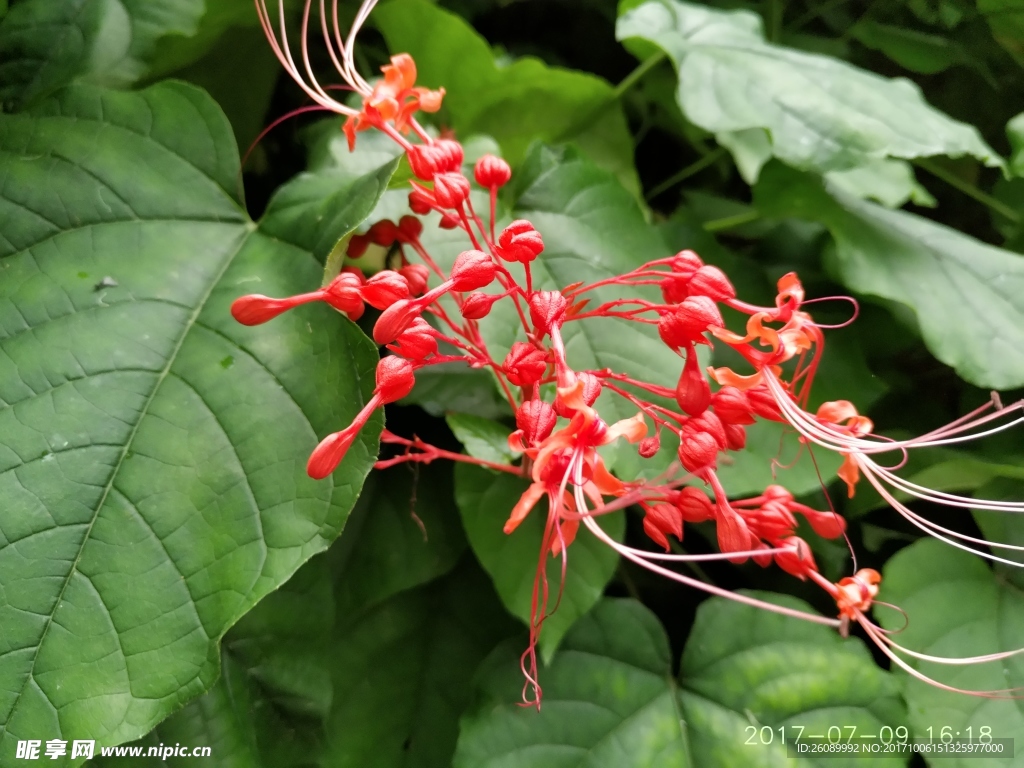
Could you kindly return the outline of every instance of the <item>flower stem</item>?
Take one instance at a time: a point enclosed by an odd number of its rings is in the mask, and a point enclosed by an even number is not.
[[[677,184],[709,167],[726,154],[727,150],[723,147],[719,147],[685,167],[675,174],[657,185],[645,195],[645,199],[649,201]]]
[[[1021,223],[1021,215],[1011,207],[952,172],[928,159],[916,159],[914,164],[987,207],[991,210],[1015,223]]]
[[[668,55],[663,51],[660,51],[650,56],[642,62],[628,75],[617,85],[613,92],[613,99],[618,100],[633,87],[652,69],[663,61]]]
[[[703,229],[708,232],[716,232],[729,229],[758,220],[761,216],[760,211],[753,210],[726,217],[709,221],[703,225]]]

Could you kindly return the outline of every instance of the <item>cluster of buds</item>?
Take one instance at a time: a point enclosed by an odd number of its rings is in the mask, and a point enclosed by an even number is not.
[[[349,426],[324,438],[309,457],[308,474],[319,479],[334,471],[373,411],[408,395],[421,368],[454,361],[493,371],[516,422],[508,446],[523,458],[518,464],[495,464],[383,432],[383,442],[405,447],[402,455],[377,462],[379,467],[448,458],[518,475],[530,482],[503,525],[509,535],[545,500],[546,522],[535,574],[530,644],[523,656],[524,701],[540,703],[535,649],[547,611],[547,557],[565,557],[581,525],[629,561],[677,581],[768,610],[845,629],[853,620],[887,653],[907,652],[866,617],[878,590],[878,573],[864,570],[834,585],[819,574],[809,543],[797,534],[800,517],[818,537],[843,537],[846,523],[834,510],[814,511],[777,484],[753,498],[731,500],[717,473],[722,456],[745,448],[747,427],[761,420],[784,422],[800,433],[801,442],[839,452],[845,459],[839,473],[852,495],[862,475],[913,524],[958,546],[999,546],[939,527],[895,500],[895,490],[953,506],[1022,512],[1021,502],[985,502],[919,488],[871,460],[872,454],[959,442],[981,425],[989,432],[1009,425],[996,421],[1022,408],[1020,403],[1005,408],[997,401],[929,435],[900,442],[873,436],[873,424],[846,401],[827,402],[812,413],[806,410],[825,335],[807,311],[803,288],[795,273],[781,277],[773,306],[755,306],[738,299],[728,276],[690,250],[650,261],[622,274],[559,288],[535,286],[531,268],[544,251],[543,235],[526,219],[496,229],[497,192],[512,178],[508,163],[490,154],[476,161],[470,180],[458,141],[434,138],[416,122],[415,109],[438,109],[442,94],[415,88],[415,64],[403,53],[384,68],[384,80],[371,88],[351,65],[352,40],[373,3],[365,3],[345,46],[324,35],[342,78],[363,97],[363,109],[341,108],[350,145],[359,131],[373,126],[387,134],[404,150],[414,174],[409,197],[410,214],[395,222],[381,221],[350,240],[348,255],[357,260],[371,243],[399,250],[400,266],[367,276],[349,266],[325,288],[289,298],[241,296],[231,310],[240,323],[262,323],[293,307],[322,300],[355,321],[368,305],[379,311],[371,336],[386,351],[378,365],[374,395]],[[662,342],[681,357],[675,389],[640,380],[618,370],[575,368],[566,351],[564,328],[594,318],[612,318],[656,331]],[[774,605],[697,581],[660,564],[702,559],[775,565],[797,578],[819,584],[836,600],[839,617],[834,619]],[[598,449],[622,439],[647,460],[661,455],[665,435],[674,435],[675,456],[661,458],[668,469],[653,480],[622,479],[611,473]],[[615,541],[595,522],[598,515],[629,506],[643,510],[645,532],[663,551],[634,548]],[[445,271],[422,243],[422,216],[436,213],[439,226],[464,233],[466,248]],[[504,351],[489,349],[479,324],[499,301],[510,305],[520,326],[520,340]],[[713,523],[720,552],[708,555],[673,554],[670,537],[682,540],[686,523]],[[726,344],[750,365],[746,371],[701,366],[698,347]],[[265,8],[260,15],[282,63],[319,104],[327,91],[291,67],[285,39],[278,43]],[[597,408],[609,398],[620,398],[635,414],[608,424]],[[748,317],[743,335],[725,327],[723,306]],[[491,199],[487,223],[472,205],[473,182]],[[641,297],[640,285],[660,288],[660,301]]]

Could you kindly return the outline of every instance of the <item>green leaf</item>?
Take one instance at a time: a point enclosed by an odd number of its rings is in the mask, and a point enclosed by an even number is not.
[[[977,10],[986,18],[996,41],[1014,57],[1018,63],[1024,64],[1024,2],[1020,0],[977,0]]]
[[[531,619],[532,594],[539,556],[545,557],[551,593],[548,608],[552,609],[562,581],[562,560],[540,550],[547,512],[547,502],[543,499],[513,534],[505,534],[502,529],[512,507],[529,485],[525,479],[460,463],[455,469],[455,496],[470,545],[481,564],[490,576],[501,599],[511,613],[528,623]],[[568,566],[558,608],[544,623],[540,643],[544,658],[549,660],[570,627],[597,603],[616,569],[619,556],[582,528],[567,551]],[[624,512],[617,512],[599,517],[601,526],[615,539],[621,541],[625,526]]]
[[[632,139],[612,86],[594,75],[548,66],[534,57],[524,57],[499,67],[487,41],[457,16],[424,0],[392,0],[375,11],[374,20],[393,52],[409,52],[416,60],[420,83],[430,88],[445,87],[446,93],[440,120],[464,135],[482,133],[497,139],[510,163],[519,164],[532,141],[574,141],[600,165],[614,172],[629,190],[635,194],[640,189],[632,158]]]
[[[121,87],[177,69],[203,56],[228,27],[239,24],[255,26],[259,20],[250,0],[51,0],[18,3],[0,24],[0,100],[18,103],[33,101],[75,81]]]
[[[907,614],[907,620],[892,611],[877,610],[878,620],[889,629],[907,627],[895,638],[902,645],[917,652],[936,656],[963,657],[1017,649],[1024,634],[1024,601],[1020,589],[993,573],[982,560],[927,537],[900,551],[886,564],[880,599],[896,604]],[[984,700],[940,690],[901,672],[914,736],[928,739],[930,726],[936,739],[943,725],[964,735],[970,727],[976,740],[982,727],[990,728],[993,738],[1017,737],[1024,732],[1024,715],[1018,702],[1003,700]],[[911,666],[946,685],[975,690],[1009,689],[1024,684],[1024,665],[1018,657],[983,665],[953,666],[906,659]],[[974,760],[948,761],[954,766],[974,766]],[[999,761],[1004,765],[1012,765],[1014,761]]]
[[[359,503],[347,523],[345,532],[330,554],[337,582],[336,597],[339,612],[352,617],[399,592],[418,586],[446,573],[454,567],[466,544],[453,498],[453,485],[450,466],[441,464],[413,469],[409,466],[399,466],[371,474]]]
[[[472,697],[471,679],[480,661],[500,641],[515,631],[515,623],[504,613],[484,575],[470,558],[448,576],[418,589],[400,593],[354,622],[340,616],[335,643],[332,676],[336,698],[326,725],[328,745],[323,765],[332,768],[388,768],[413,765],[425,768],[446,768],[450,764],[458,733],[459,718]]]
[[[829,183],[846,194],[862,199],[872,199],[889,208],[899,208],[908,202],[927,207],[934,207],[936,203],[935,198],[917,181],[910,163],[898,160],[882,159],[869,162],[862,166],[843,171],[831,171],[826,177]]]
[[[468,414],[451,413],[446,416],[446,421],[458,440],[462,443],[467,453],[471,456],[494,463],[511,464],[516,457],[508,445],[509,427],[491,420]]]
[[[996,168],[1003,164],[972,126],[960,123],[927,105],[917,87],[907,80],[884,78],[833,58],[765,43],[760,16],[748,11],[724,11],[675,0],[652,0],[621,15],[616,33],[620,40],[639,38],[655,43],[667,52],[678,68],[678,103],[688,119],[716,135],[763,130],[774,156],[798,168],[822,172],[855,168],[886,157],[907,159],[935,155],[972,155]],[[729,147],[729,135],[719,138]]]
[[[922,74],[934,74],[943,71],[956,63],[966,63],[967,59],[964,51],[954,42],[945,37],[921,32],[904,27],[885,24],[869,19],[861,19],[851,29],[849,34],[868,48],[882,52],[889,58],[909,70]]]
[[[841,638],[835,630],[716,597],[700,605],[683,655],[680,672],[682,711],[695,764],[704,768],[730,768],[737,765],[792,765],[779,729],[785,727],[787,741],[792,741],[802,733],[804,742],[811,742],[814,734],[825,734],[830,726],[855,727],[859,735],[876,734],[883,725],[894,728],[904,723],[905,712],[893,677],[877,667],[861,641]],[[846,762],[836,756],[820,760],[801,758],[796,765],[892,766],[892,759],[857,759]],[[755,597],[807,612],[814,612],[807,604],[792,597],[768,593],[750,593]]]
[[[25,114],[0,117],[0,149],[5,155],[0,215],[6,224],[0,251],[0,441],[0,595],[0,625],[0,752],[20,738],[90,738],[109,745],[137,737],[213,683],[219,671],[218,640],[241,616],[338,535],[376,454],[379,417],[366,427],[333,479],[318,483],[305,476],[304,459],[320,437],[347,424],[372,392],[376,350],[355,326],[322,305],[298,309],[259,329],[240,326],[228,314],[231,301],[247,291],[289,296],[317,285],[321,265],[281,226],[274,238],[250,222],[234,196],[239,164],[230,126],[211,99],[188,85],[168,83],[125,95],[86,87],[70,89]]]
[[[924,341],[936,358],[953,367],[962,378],[978,386],[1005,389],[1024,385],[1024,258],[980,242],[948,227],[903,211],[895,211],[855,199],[812,177],[774,164],[766,168],[755,191],[755,201],[765,214],[775,216],[791,215],[818,221],[828,226],[836,242],[835,258],[842,281],[853,290],[906,304],[915,311]]]
[[[605,599],[573,628],[550,664],[540,671],[543,696],[540,712],[519,706],[523,681],[518,662],[522,641],[504,645],[485,662],[478,676],[480,691],[476,707],[464,717],[453,768],[527,768],[541,765],[553,768],[621,768],[625,766],[679,767],[693,764],[680,718],[667,636],[655,616],[637,601]]]
[[[1010,170],[1013,175],[1019,177],[1024,176],[1024,112],[1014,117],[1007,123],[1006,132],[1012,150],[1009,165]]]

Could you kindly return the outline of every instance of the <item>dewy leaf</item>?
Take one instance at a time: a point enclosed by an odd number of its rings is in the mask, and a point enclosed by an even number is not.
[[[448,768],[451,764],[460,718],[472,695],[471,680],[478,665],[496,644],[517,630],[514,621],[503,611],[487,579],[470,557],[465,559],[451,574],[428,585],[397,595],[356,620],[340,615],[333,643],[332,679],[335,693],[332,711],[326,723],[327,749],[322,765],[331,768],[398,768],[405,766]],[[518,673],[518,662],[512,662],[512,669]]]
[[[886,565],[880,598],[907,611],[906,628],[896,638],[901,645],[917,652],[939,656],[966,657],[1020,648],[1024,634],[1024,597],[1018,587],[994,574],[984,561],[928,537],[897,553]],[[921,738],[940,737],[940,729],[945,725],[965,739],[970,732],[976,741],[983,727],[995,738],[1018,738],[1024,730],[1024,714],[1019,701],[987,700],[946,692],[902,674],[914,736]],[[1019,657],[982,665],[950,666],[906,659],[914,668],[947,685],[976,690],[1010,689],[1024,684],[1024,665]],[[879,608],[876,615],[885,628],[893,629],[905,626],[902,615]],[[976,764],[965,759],[950,765],[966,766]],[[1012,765],[1014,761],[996,761],[992,764]]]
[[[226,119],[207,96],[191,86],[169,82],[137,93],[119,94],[82,86],[65,91],[26,114],[0,117],[2,169],[0,278],[0,627],[0,754],[23,738],[88,738],[109,745],[138,737],[211,684],[218,674],[218,641],[231,624],[337,536],[376,456],[379,419],[367,426],[333,479],[318,483],[307,478],[303,461],[318,439],[348,423],[372,391],[377,350],[354,325],[322,305],[301,308],[257,329],[237,325],[228,312],[231,301],[245,292],[292,295],[317,286],[321,267],[297,236],[272,237],[250,222],[235,195],[239,158]]]
[[[775,216],[795,216],[819,221],[829,228],[836,242],[836,259],[843,282],[855,291],[897,301],[914,309],[926,345],[939,360],[955,368],[960,377],[979,386],[1006,390],[1024,385],[1024,259],[1018,255],[980,242],[955,230],[907,212],[890,210],[849,196],[815,178],[772,163],[765,170],[755,192],[755,201],[764,213]]]
[[[614,172],[631,192],[638,193],[639,184],[633,164],[632,138],[611,84],[593,75],[549,66],[530,56],[499,67],[487,41],[461,18],[424,0],[394,0],[377,8],[373,18],[394,53],[409,52],[416,60],[419,78],[424,86],[446,88],[441,120],[465,136],[478,132],[491,136],[500,142],[505,158],[517,165],[532,141],[574,141],[598,164]]]
[[[121,87],[168,72],[201,58],[225,30],[234,25],[258,26],[258,18],[251,0],[48,0],[17,3],[0,23],[0,99],[20,105],[46,95],[75,81]]]
[[[911,158],[935,155],[973,155],[992,167],[1003,164],[973,127],[956,121],[926,104],[918,87],[907,80],[885,78],[832,58],[766,43],[760,16],[747,10],[725,11],[676,0],[652,0],[626,11],[619,19],[616,36],[621,40],[638,38],[658,44],[674,61],[679,75],[678,102],[687,119],[712,133],[766,130],[774,156],[795,167],[822,172],[853,168],[881,158]]]
[[[678,691],[672,678],[669,642],[655,615],[634,600],[605,599],[575,625],[551,663],[541,670],[543,697],[540,712],[519,705],[523,682],[517,661],[524,640],[508,642],[493,653],[478,673],[480,691],[476,707],[464,717],[453,768],[530,768],[541,765],[553,768],[620,768],[627,766],[650,766],[654,768],[681,768],[705,763],[693,762],[677,702]],[[743,759],[732,765],[751,765]]]
[[[813,735],[826,734],[831,726],[839,726],[846,738],[852,725],[859,735],[877,734],[882,726],[894,728],[905,723],[905,713],[894,677],[877,667],[860,639],[842,639],[835,630],[716,597],[700,605],[683,655],[680,672],[682,713],[695,765],[701,768],[731,768],[738,765],[791,765],[786,745],[802,735],[804,742],[814,743]],[[789,596],[767,593],[750,593],[764,600],[813,613],[809,605]],[[836,755],[823,760],[798,759],[796,765],[836,766]],[[893,760],[856,759],[851,765],[892,765]]]
[[[532,592],[547,513],[547,502],[542,499],[522,524],[511,534],[504,534],[503,526],[514,504],[528,485],[525,479],[460,463],[455,469],[455,496],[470,545],[481,564],[491,577],[502,601],[511,613],[528,623],[531,616]],[[614,573],[618,562],[618,555],[585,530],[581,530],[567,551],[568,565],[559,607],[544,623],[540,642],[544,657],[548,660],[570,627],[596,604]],[[551,595],[548,608],[553,608],[562,578],[562,561],[544,550]],[[626,526],[622,511],[600,516],[600,525],[614,538],[621,541]]]
[[[469,414],[453,413],[447,415],[446,420],[453,433],[463,445],[469,455],[494,463],[510,464],[515,459],[515,455],[508,446],[508,439],[510,428],[497,422]]]

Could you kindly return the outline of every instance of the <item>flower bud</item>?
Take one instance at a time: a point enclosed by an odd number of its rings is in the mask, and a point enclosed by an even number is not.
[[[705,296],[689,296],[671,312],[667,312],[659,318],[658,331],[662,339],[670,348],[677,350],[681,347],[697,343],[708,343],[703,335],[711,326],[720,327],[724,325],[721,315],[713,301]]]
[[[468,320],[477,320],[481,319],[489,314],[494,303],[505,296],[501,294],[494,295],[475,292],[467,296],[460,309],[461,315]]]
[[[433,329],[428,322],[421,317],[416,317],[407,329],[400,333],[393,344],[388,345],[388,349],[410,360],[422,360],[438,351],[438,345]]]
[[[745,392],[751,411],[758,416],[765,419],[782,422],[786,421],[775,399],[763,381]]]
[[[461,222],[458,216],[451,213],[446,212],[442,214],[438,224],[439,228],[449,230],[455,229],[461,226]]]
[[[469,182],[461,173],[454,172],[438,173],[434,178],[434,196],[438,204],[444,208],[459,209],[468,197],[471,190]]]
[[[540,400],[530,400],[522,404],[517,410],[515,417],[517,426],[521,431],[526,445],[531,446],[540,443],[550,435],[557,421],[557,416],[550,404]]]
[[[796,509],[805,517],[815,533],[824,538],[831,539],[837,538],[842,535],[846,527],[845,520],[836,513],[832,512],[823,512],[811,509],[799,504]]]
[[[532,262],[543,250],[544,246],[542,236],[528,220],[516,220],[506,227],[500,234],[498,238],[498,254],[503,260],[524,263]]]
[[[441,162],[440,170],[446,172],[456,172],[460,171],[464,157],[464,151],[462,145],[457,141],[449,139],[439,139],[434,142],[434,146],[440,154]]]
[[[809,546],[805,541],[795,535],[783,539],[778,542],[780,548],[785,548],[788,552],[775,554],[775,561],[778,566],[791,575],[804,581],[810,573],[818,570]]]
[[[348,265],[341,268],[341,273],[350,274],[357,279],[359,285],[364,284],[366,280],[365,275],[361,269],[352,265]]]
[[[381,399],[382,404],[388,404],[396,401],[408,395],[413,389],[415,382],[413,365],[407,360],[393,355],[382,358],[378,363],[376,370],[376,386],[375,391]]]
[[[719,502],[717,509],[716,520],[717,537],[720,551],[724,553],[746,551],[751,549],[757,544],[757,540],[752,536],[745,522],[725,500]]]
[[[558,291],[539,291],[531,295],[529,301],[530,315],[536,329],[541,337],[550,332],[551,328],[560,326],[564,320],[568,303],[565,297]]]
[[[409,215],[405,215],[400,218],[397,230],[397,240],[401,243],[410,243],[416,241],[423,231],[423,224],[417,217]]]
[[[718,446],[719,450],[726,450],[727,446],[727,440],[724,426],[718,417],[712,411],[705,411],[698,416],[688,419],[684,425],[684,429],[702,431],[710,434]]]
[[[452,283],[452,290],[459,292],[475,291],[489,285],[494,279],[498,269],[490,256],[482,251],[472,250],[463,252],[457,257],[449,274],[449,279]]]
[[[708,407],[711,401],[711,394],[710,387],[700,368],[695,348],[691,345],[687,348],[686,361],[675,391],[675,398],[681,409],[690,416],[697,416],[704,412]]]
[[[386,309],[397,301],[409,298],[411,294],[408,282],[401,274],[392,270],[384,270],[372,276],[361,288],[362,298],[373,307],[380,310]]]
[[[394,341],[401,332],[405,330],[420,313],[420,305],[409,299],[402,299],[394,303],[385,310],[376,321],[373,330],[373,338],[378,345],[385,345]]]
[[[745,393],[736,387],[732,386],[724,386],[711,397],[711,406],[723,423],[735,425],[748,425],[756,422],[751,414],[750,404]]]
[[[448,170],[448,156],[436,143],[415,145],[407,151],[407,156],[411,169],[416,177],[425,181],[431,181],[436,174]]]
[[[364,308],[363,299],[361,293],[361,279],[355,274],[348,271],[343,271],[334,278],[323,291],[324,295],[324,300],[336,309],[346,314],[353,322],[363,315]]]
[[[502,369],[508,381],[515,386],[527,386],[537,383],[543,376],[548,366],[546,352],[533,345],[522,342],[514,342],[502,365]]]
[[[671,274],[667,274],[662,278],[660,287],[663,298],[666,304],[677,304],[683,301],[689,294],[687,287],[689,280]]]
[[[307,474],[313,479],[322,479],[330,475],[342,460],[356,438],[362,425],[354,423],[344,430],[331,434],[317,445],[310,457],[307,464]]]
[[[735,289],[725,275],[719,268],[709,265],[704,265],[695,272],[689,281],[688,290],[691,296],[706,296],[716,302],[731,299],[736,297]]]
[[[425,215],[431,212],[436,202],[432,192],[421,187],[415,185],[409,195],[409,206],[413,213],[420,215]]]
[[[707,432],[684,429],[681,435],[678,456],[683,467],[689,472],[693,473],[705,468],[714,468],[718,451],[718,442]]]
[[[576,375],[576,381],[582,384],[582,397],[584,405],[589,407],[594,405],[601,393],[603,388],[603,383],[599,378],[590,372],[584,371]],[[576,410],[576,407],[570,407],[564,403],[560,394],[556,399],[554,405],[556,412],[560,415],[566,418],[571,418]]]
[[[670,265],[672,272],[684,279],[688,281],[704,264],[698,255],[692,250],[683,250],[676,254],[672,259]]]
[[[686,486],[681,489],[675,502],[681,513],[683,521],[697,523],[713,519],[715,515],[714,505],[705,493],[697,488],[690,486]]]
[[[746,434],[745,427],[737,424],[724,424],[727,446],[728,450],[733,451],[739,451],[744,449],[746,444]]]
[[[666,534],[671,534],[681,541],[683,537],[683,521],[678,509],[670,504],[661,503],[652,505],[646,508],[643,523],[644,531],[651,539],[664,548],[666,552],[671,549]]]
[[[301,304],[321,299],[321,293],[312,293],[283,299],[277,299],[258,294],[239,297],[231,304],[231,313],[235,320],[243,325],[252,326],[261,324],[270,320],[290,309]]]
[[[429,270],[424,264],[410,264],[400,268],[398,271],[407,281],[412,296],[419,296],[426,292],[428,284]]]
[[[370,242],[370,238],[367,235],[353,234],[349,240],[346,251],[346,255],[350,258],[355,259],[361,258],[365,253]]]
[[[393,245],[399,234],[398,228],[396,224],[390,220],[384,219],[373,224],[366,233],[366,237],[372,242],[377,245],[387,248]]]
[[[643,458],[651,458],[657,454],[661,446],[660,436],[656,434],[641,440],[638,445],[638,454]]]
[[[491,154],[485,154],[475,163],[474,173],[475,179],[480,186],[487,188],[504,186],[511,179],[511,169],[507,162]]]

